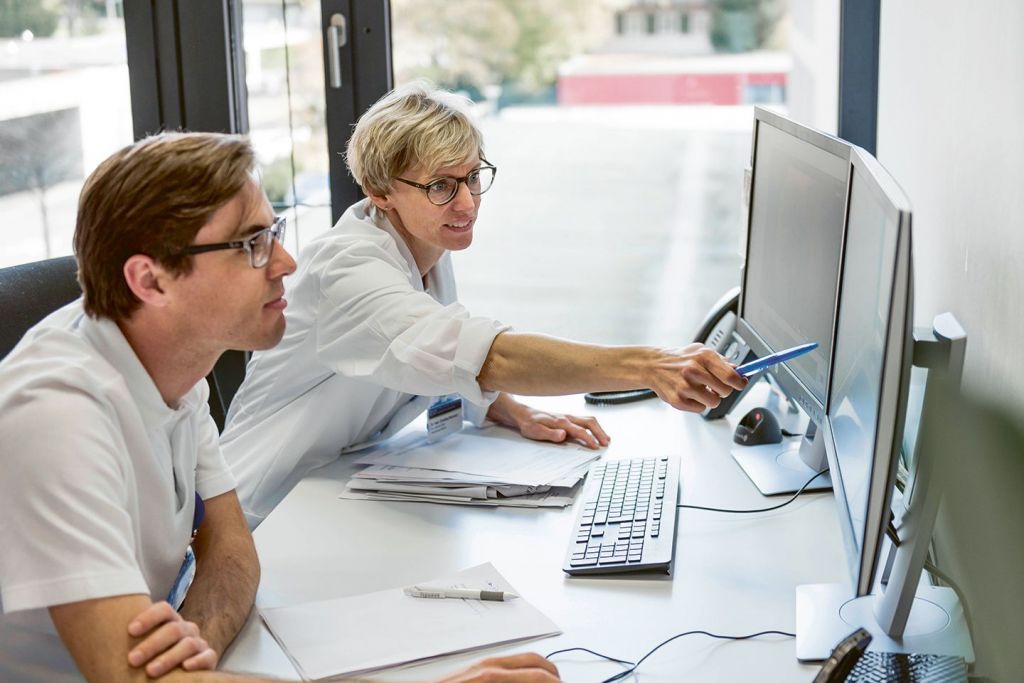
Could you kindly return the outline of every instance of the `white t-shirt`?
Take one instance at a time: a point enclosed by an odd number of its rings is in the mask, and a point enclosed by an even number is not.
[[[0,635],[0,681],[83,681],[52,623],[46,607],[89,599],[142,593],[154,600],[165,600],[182,563],[191,534],[196,492],[205,500],[234,489],[235,481],[219,451],[216,427],[209,415],[206,380],[193,387],[174,410],[164,403],[157,388],[115,323],[84,316],[80,299],[60,309],[32,328],[0,365]]]
[[[496,393],[482,391],[476,380],[496,335],[509,328],[492,319],[472,316],[457,300],[450,254],[446,252],[428,274],[425,288],[412,254],[385,216],[366,199],[350,207],[335,226],[302,249],[297,273],[287,281],[286,334],[278,347],[253,354],[244,380],[231,405],[220,445],[238,481],[238,494],[250,525],[254,528],[309,471],[336,459],[342,450],[355,450],[393,435],[427,408],[434,397],[458,392],[465,400],[467,418],[479,425]]]

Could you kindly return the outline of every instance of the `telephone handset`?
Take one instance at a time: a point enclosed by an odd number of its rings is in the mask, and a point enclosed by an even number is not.
[[[734,287],[725,293],[709,310],[695,335],[694,341],[702,343],[714,349],[720,354],[724,354],[732,340],[736,324],[740,291],[740,287]]]
[[[736,287],[726,292],[709,310],[697,331],[694,341],[702,343],[729,357],[727,352],[734,343],[734,333],[737,317],[740,288]],[[633,389],[635,390],[595,392],[585,393],[584,400],[591,404],[620,404],[657,397],[655,392],[649,389]],[[712,419],[728,412],[727,407],[722,413],[708,416],[719,409],[707,409],[703,414],[706,419]],[[745,360],[750,351],[743,345],[742,349],[734,348],[733,353],[742,352]],[[730,397],[722,400],[721,407]],[[728,406],[730,409],[734,401],[730,401]],[[731,361],[740,364],[731,357]]]

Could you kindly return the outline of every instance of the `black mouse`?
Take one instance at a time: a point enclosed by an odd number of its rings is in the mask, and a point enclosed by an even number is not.
[[[741,419],[735,429],[733,437],[734,442],[748,446],[781,443],[783,435],[777,418],[771,411],[765,408],[758,407],[751,410]]]

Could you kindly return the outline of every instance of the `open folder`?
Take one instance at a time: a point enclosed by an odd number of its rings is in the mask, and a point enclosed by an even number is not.
[[[343,598],[260,610],[261,617],[305,680],[318,680],[362,673],[498,644],[560,634],[560,628],[523,598],[500,602],[460,599],[432,599],[411,597],[403,593],[403,586],[387,590]],[[448,577],[412,582],[423,585],[517,592],[489,562]]]

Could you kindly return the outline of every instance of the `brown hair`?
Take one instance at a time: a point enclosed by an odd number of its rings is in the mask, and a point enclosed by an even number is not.
[[[83,290],[85,312],[94,317],[105,317],[116,321],[128,318],[140,304],[126,283],[123,273],[123,265],[131,255],[145,254],[176,275],[187,275],[192,269],[191,256],[180,254],[215,212],[243,189],[255,176],[255,155],[249,140],[242,136],[211,133],[161,133],[141,140],[117,152],[100,164],[87,179],[80,196],[73,248],[78,262],[78,279]]]

